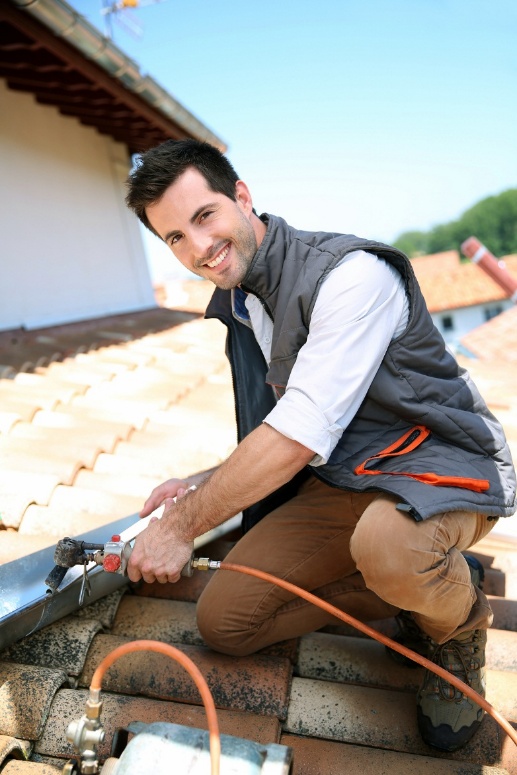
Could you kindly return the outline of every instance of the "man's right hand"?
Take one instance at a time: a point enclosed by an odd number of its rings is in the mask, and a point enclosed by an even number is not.
[[[142,509],[139,514],[141,518],[146,517],[162,505],[167,498],[181,498],[190,486],[185,480],[172,478],[154,488],[147,500],[146,500]]]

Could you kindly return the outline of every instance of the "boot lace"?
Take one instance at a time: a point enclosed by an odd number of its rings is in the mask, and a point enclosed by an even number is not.
[[[452,640],[438,646],[433,655],[432,661],[450,672],[470,686],[476,679],[481,666],[481,660],[475,656],[479,651],[475,636],[470,640],[463,642],[456,640]],[[429,677],[433,682],[436,678],[436,684],[440,698],[446,701],[453,701],[462,696],[461,692],[441,677],[434,674],[429,673]]]

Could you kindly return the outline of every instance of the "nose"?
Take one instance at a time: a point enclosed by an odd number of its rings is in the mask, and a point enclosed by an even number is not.
[[[213,241],[209,234],[198,231],[194,231],[190,236],[190,244],[192,255],[194,262],[204,260],[209,256],[213,246]]]

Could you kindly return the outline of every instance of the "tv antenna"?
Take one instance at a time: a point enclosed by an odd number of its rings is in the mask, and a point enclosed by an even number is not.
[[[140,39],[143,34],[143,26],[139,19],[132,10],[159,3],[163,0],[102,0],[102,7],[101,14],[103,15],[105,23],[105,34],[110,40],[114,40],[114,22],[135,39]]]

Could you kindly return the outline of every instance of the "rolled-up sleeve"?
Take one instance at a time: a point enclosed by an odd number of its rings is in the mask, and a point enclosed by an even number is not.
[[[338,424],[330,424],[321,408],[298,388],[294,387],[288,389],[277,405],[263,421],[268,424],[287,437],[297,441],[315,452],[315,457],[311,460],[310,465],[320,465],[326,462],[343,433],[343,428]]]

